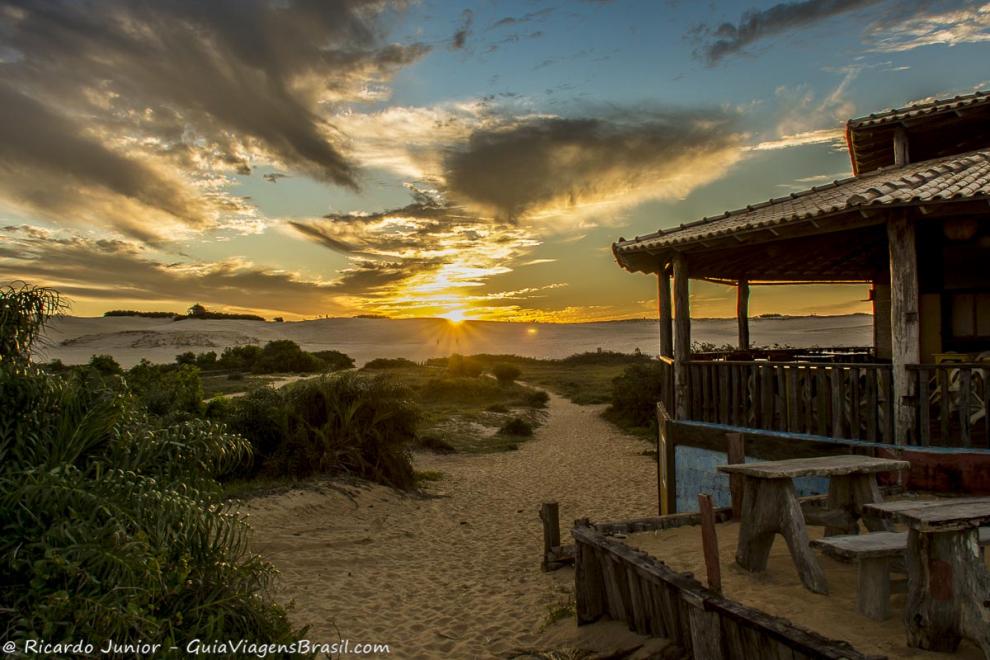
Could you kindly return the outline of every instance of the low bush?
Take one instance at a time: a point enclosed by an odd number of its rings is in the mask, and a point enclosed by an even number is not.
[[[128,370],[125,375],[126,388],[133,394],[139,406],[154,416],[161,417],[169,416],[176,418],[182,414],[196,415],[202,412],[203,400],[203,390],[198,368],[189,364],[171,365],[157,365],[143,360],[138,364]]]
[[[416,363],[408,359],[399,357],[401,358],[377,358],[369,361],[361,368],[369,370],[381,370],[417,367]]]
[[[438,454],[450,454],[456,451],[454,447],[442,438],[431,434],[426,434],[418,438],[417,445],[421,448],[426,449]]]
[[[104,376],[119,375],[123,373],[122,368],[112,356],[107,354],[92,355],[87,366]]]
[[[549,402],[549,395],[546,391],[531,389],[524,393],[520,398],[520,404],[527,407],[538,408],[545,408]]]
[[[505,405],[501,404],[493,404],[486,407],[485,409],[487,412],[498,413],[507,413],[509,410]]]
[[[654,362],[646,362],[628,367],[622,374],[613,380],[611,404],[604,414],[606,418],[624,428],[655,428],[656,402],[661,400],[661,385],[662,381],[661,364]]]
[[[500,435],[511,436],[529,437],[533,435],[533,425],[529,422],[519,417],[515,417],[508,420],[499,428],[498,432]]]
[[[310,353],[315,357],[323,362],[325,370],[332,371],[336,371],[353,368],[356,365],[354,359],[347,355],[339,351],[333,350],[325,350]]]
[[[457,354],[453,354],[447,360],[446,365],[447,373],[452,376],[459,377],[469,377],[474,378],[480,376],[484,369],[484,365],[480,361]]]
[[[520,377],[522,372],[517,366],[509,364],[500,363],[495,365],[492,369],[492,373],[499,382],[503,384],[510,384]]]
[[[254,475],[304,477],[319,473],[350,474],[402,489],[414,487],[413,471],[408,448],[416,439],[417,411],[409,400],[409,392],[382,377],[370,377],[348,372],[290,385],[278,390],[270,387],[257,389],[233,401],[225,419],[231,430],[248,438],[255,452],[255,463],[243,476]]]

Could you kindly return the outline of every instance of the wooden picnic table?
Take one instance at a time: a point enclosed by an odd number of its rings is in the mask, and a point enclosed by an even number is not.
[[[868,511],[903,523],[909,527],[906,557],[908,576],[908,593],[904,616],[909,646],[940,652],[954,652],[963,636],[979,645],[986,657],[990,660],[990,574],[979,552],[979,527],[990,523],[990,497],[976,498],[952,498],[922,501],[901,501],[868,505]]]
[[[834,456],[718,466],[719,471],[743,477],[743,493],[740,530],[736,556],[736,563],[749,571],[761,572],[766,569],[769,553],[776,534],[781,534],[785,539],[804,586],[812,592],[824,594],[828,593],[824,572],[809,545],[805,519],[793,483],[793,478],[804,476],[830,476],[828,507],[833,516],[826,526],[826,534],[841,534],[858,533],[858,521],[862,516],[868,528],[875,531],[891,531],[892,526],[882,519],[870,516],[863,517],[865,505],[882,501],[875,477],[876,473],[907,469],[911,465],[906,461],[851,455]]]

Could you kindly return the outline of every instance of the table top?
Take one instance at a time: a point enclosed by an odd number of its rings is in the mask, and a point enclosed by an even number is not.
[[[968,498],[947,498],[919,501],[904,500],[866,505],[863,511],[902,522],[912,528],[922,532],[953,531],[976,527],[990,522],[990,497],[970,497]]]
[[[907,461],[856,455],[837,455],[833,456],[793,459],[774,461],[725,465],[719,466],[718,470],[724,473],[744,475],[750,477],[771,479],[780,478],[791,478],[803,476],[840,476],[854,474],[866,474],[909,469],[911,464]]]

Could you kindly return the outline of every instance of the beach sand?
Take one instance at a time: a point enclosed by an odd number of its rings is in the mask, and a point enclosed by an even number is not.
[[[829,595],[816,594],[804,589],[782,536],[777,536],[772,548],[767,571],[761,574],[749,573],[735,564],[734,558],[740,525],[731,522],[717,525],[723,592],[727,597],[768,613],[785,618],[797,625],[834,639],[847,640],[861,653],[896,658],[941,658],[982,659],[983,655],[976,646],[964,640],[955,656],[908,648],[902,618],[906,594],[894,594],[891,598],[891,617],[883,622],[876,622],[858,613],[856,605],[857,569],[856,564],[840,562],[818,553],[829,587]],[[701,548],[701,530],[699,526],[688,526],[674,529],[628,535],[624,543],[639,548],[664,561],[674,570],[692,573],[704,583],[706,570]],[[808,527],[809,538],[821,538],[824,527]]]
[[[649,516],[656,511],[656,463],[642,453],[649,444],[620,432],[600,418],[601,406],[577,406],[552,394],[549,421],[516,451],[483,455],[416,455],[416,469],[443,472],[443,479],[429,484],[425,496],[409,496],[379,486],[326,483],[247,501],[241,509],[250,514],[253,548],[281,570],[276,597],[296,603],[291,615],[295,623],[310,626],[309,639],[389,643],[396,658],[478,658],[502,656],[514,650],[574,647],[628,650],[646,642],[655,647],[663,643],[636,637],[616,622],[577,629],[572,616],[542,631],[550,607],[573,603],[573,568],[541,572],[542,528],[537,513],[541,501],[559,500],[562,535],[568,543],[570,522],[579,517],[606,520]]]

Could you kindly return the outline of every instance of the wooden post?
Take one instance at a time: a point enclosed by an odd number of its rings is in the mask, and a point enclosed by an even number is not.
[[[908,140],[906,132],[903,127],[899,127],[894,130],[893,143],[894,166],[902,166],[909,163],[909,155]]]
[[[743,278],[738,281],[737,290],[737,311],[738,333],[739,350],[748,350],[750,346],[750,338],[748,321],[750,289],[748,279]]]
[[[892,364],[895,412],[894,416],[895,442],[900,446],[914,439],[916,403],[913,399],[913,383],[907,365],[920,363],[920,337],[918,270],[914,222],[904,214],[899,214],[888,221],[887,228],[891,281],[891,314]]]
[[[703,551],[709,588],[717,593],[722,593],[720,565],[714,512],[710,494],[698,493],[698,500],[701,522]]]
[[[690,328],[691,324],[690,317],[689,286],[687,258],[682,254],[676,253],[673,259],[675,325],[674,349],[675,366],[675,411],[677,419],[687,419],[689,407],[688,363],[690,359],[690,349],[691,343]]]
[[[727,451],[727,464],[741,464],[745,462],[745,449],[743,436],[739,433],[726,433]],[[743,485],[743,477],[740,475],[733,474],[729,476],[730,482],[731,501],[732,511],[732,519],[736,521],[740,520],[742,507]]]
[[[559,549],[561,544],[560,538],[559,519],[559,506],[556,501],[542,503],[539,515],[543,525],[544,549],[542,568],[546,571],[556,567],[551,565],[554,561],[555,549]]]
[[[670,434],[670,415],[661,401],[657,406],[658,436],[657,452],[658,456],[658,494],[659,516],[676,513],[676,479],[675,446]]]
[[[661,356],[673,357],[673,313],[671,293],[671,280],[667,263],[661,263],[658,275],[658,300],[659,322],[659,348]]]

